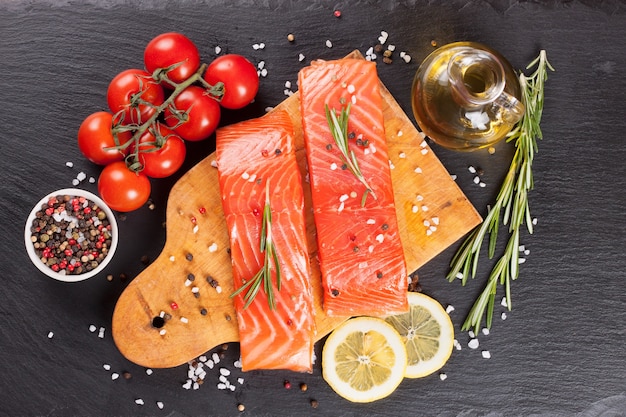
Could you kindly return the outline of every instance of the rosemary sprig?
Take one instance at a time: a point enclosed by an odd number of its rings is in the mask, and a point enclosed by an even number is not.
[[[451,268],[446,278],[451,281],[461,276],[464,286],[468,276],[475,277],[481,248],[485,235],[489,233],[489,241],[488,254],[490,259],[494,258],[500,219],[504,225],[509,224],[509,239],[503,254],[494,265],[484,288],[471,309],[463,325],[462,330],[474,329],[476,333],[480,330],[483,317],[486,316],[486,327],[491,328],[497,285],[504,285],[507,307],[511,311],[511,281],[518,278],[520,227],[525,223],[529,233],[533,234],[533,224],[528,201],[528,193],[533,187],[532,162],[537,149],[537,139],[543,139],[540,127],[544,101],[544,83],[547,79],[547,69],[555,71],[547,60],[546,52],[542,50],[537,58],[528,65],[527,69],[537,66],[535,70],[528,78],[521,72],[519,79],[526,111],[524,115],[507,137],[507,142],[514,142],[516,150],[506,176],[502,184],[494,205],[490,209],[482,224],[473,230],[460,247],[451,262]]]
[[[272,215],[270,202],[269,179],[266,183],[266,197],[262,217],[262,227],[259,246],[261,253],[264,253],[264,263],[260,270],[249,280],[237,289],[230,297],[233,298],[245,290],[244,300],[247,301],[243,308],[245,309],[251,304],[262,286],[267,296],[269,306],[272,311],[276,308],[271,277],[271,265],[273,262],[276,278],[276,286],[278,291],[280,291],[281,285],[281,271],[278,257],[272,235]]]
[[[361,201],[361,205],[364,206],[368,193],[376,200],[376,196],[364,177],[359,167],[357,158],[353,151],[349,149],[348,138],[348,121],[350,109],[350,103],[345,107],[342,108],[338,117],[336,111],[331,111],[328,105],[325,106],[326,117],[330,130],[335,142],[341,153],[341,159],[347,168],[366,188]]]

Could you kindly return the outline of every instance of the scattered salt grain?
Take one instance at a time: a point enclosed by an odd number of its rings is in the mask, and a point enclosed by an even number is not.
[[[404,152],[400,152],[399,156],[398,154],[399,158],[403,159],[406,158],[406,154]]]
[[[244,382],[244,378],[240,377],[237,379],[237,381],[241,386]]]
[[[115,380],[119,378],[119,374],[117,373],[112,373],[111,375],[111,379],[114,380]]]
[[[199,292],[199,288],[195,286],[192,288],[192,293],[197,293]]]
[[[474,349],[478,348],[479,344],[479,343],[478,339],[474,338],[468,342],[468,347],[472,349]]]
[[[242,179],[247,180],[250,178],[250,174],[249,174],[246,172],[245,172],[241,174]]]
[[[223,292],[222,291],[221,285],[220,287],[219,285],[215,287],[216,291],[218,294]]]
[[[93,177],[89,177],[89,178],[88,182],[92,184],[96,182],[96,179]]]
[[[191,286],[192,282],[190,279],[187,279],[184,284],[187,287]]]
[[[186,324],[187,323],[189,322],[187,318],[185,317],[181,317],[180,320],[181,322]]]
[[[391,160],[389,160],[389,166],[391,170],[395,169],[395,165],[393,164]]]
[[[217,161],[215,160],[211,160],[211,165],[213,168],[217,168]],[[268,111],[267,108],[266,111]]]
[[[427,148],[423,148],[421,151],[421,152],[422,155],[426,155],[428,153],[428,149]]]
[[[231,372],[229,369],[225,368],[220,368],[220,370],[219,371],[222,376],[228,376],[232,373]]]
[[[111,366],[109,364],[103,364],[103,369],[107,370],[108,372],[111,368]]]
[[[538,220],[536,219],[538,218],[533,218],[532,220],[532,224],[535,225],[537,225]]]
[[[412,207],[412,211],[413,213],[417,213],[419,211],[419,207],[417,205],[413,205]]]
[[[487,359],[491,358],[491,355],[489,351],[487,350],[485,350],[481,352],[483,358]]]
[[[163,409],[164,407],[164,403],[160,401],[157,401],[156,404],[159,409]]]
[[[265,66],[265,61],[261,61],[257,64],[257,68],[260,70],[264,68]]]
[[[454,339],[453,344],[457,351],[458,350],[462,350],[462,346],[458,341],[457,339]]]
[[[372,225],[376,223],[376,221],[375,220],[370,218],[371,219],[367,219],[366,224]]]
[[[399,137],[403,136],[403,132],[404,131],[400,130],[397,132],[397,136]]]
[[[148,367],[145,371],[147,375],[152,375],[153,371],[153,370],[149,368]]]
[[[138,405],[142,405],[143,407],[144,403],[144,400],[140,398],[139,398],[135,400],[135,403]]]
[[[326,40],[326,47],[331,48],[333,47],[331,46],[333,46],[331,41],[330,40]]]
[[[501,314],[501,318],[502,320],[506,320],[507,316],[508,315],[504,312],[502,313]]]
[[[256,43],[252,45],[252,47],[254,50],[258,50],[266,48],[264,43]]]
[[[337,165],[336,163],[332,163],[330,166],[331,171],[332,170],[336,170],[337,169]]]
[[[350,197],[346,194],[344,194],[340,196],[339,200],[340,202],[344,202],[348,200],[349,198]]]
[[[455,180],[457,179],[457,175],[453,174],[451,176],[452,180],[456,181]]]
[[[175,257],[174,256],[170,256],[169,259],[172,263],[173,262],[175,261]]]
[[[214,50],[216,55],[220,54],[222,50],[220,46],[216,46]]]
[[[473,330],[469,330],[468,332],[468,336],[471,338],[475,338],[475,332],[474,334]]]
[[[222,383],[219,383],[218,382],[217,387],[219,390],[223,390],[227,389],[227,388],[226,384]]]
[[[103,337],[104,339],[105,333],[105,329],[104,327],[100,327],[98,335],[98,337],[102,339]]]
[[[415,173],[419,173],[418,174],[423,172],[421,168],[420,167],[416,167],[414,170]]]
[[[301,52],[298,57],[298,61],[301,62],[305,59],[305,57]]]
[[[163,336],[166,334],[166,330],[165,329],[161,329],[159,333],[162,337]]]
[[[388,50],[392,52],[395,51],[396,48],[395,45],[391,44],[390,43],[387,47]]]
[[[286,81],[285,83],[285,87],[289,89],[290,89],[292,85],[290,81]]]
[[[477,173],[476,172],[476,168],[474,166],[470,165],[469,167],[468,165],[468,171],[473,174]]]
[[[506,297],[503,297],[501,301],[501,306],[505,307],[509,306],[508,305]]]
[[[428,206],[424,205],[422,205],[422,211],[427,212],[429,210]]]
[[[191,380],[187,380],[182,386],[183,388],[188,390],[189,389],[191,388],[192,382]]]
[[[97,330],[96,326],[92,324],[92,325],[89,326],[89,330],[92,334],[93,333]]]
[[[401,55],[401,58],[406,62],[404,63],[409,63],[411,60],[411,56],[408,54],[404,53],[404,55]]]
[[[192,230],[192,231],[195,235],[198,231],[199,230],[199,226],[197,225],[195,225]]]
[[[259,76],[260,76],[264,78],[267,76],[268,72],[266,68],[264,68],[259,72]]]
[[[212,359],[215,364],[219,363],[220,362],[220,358],[218,354],[217,353],[213,353],[212,355]]]
[[[446,308],[446,313],[450,314],[452,312],[455,310],[454,306],[450,305],[449,304]]]
[[[463,279],[464,277],[463,273],[461,272],[457,272],[455,276],[458,279]]]
[[[385,31],[381,31],[381,33],[379,37],[378,36],[378,40],[381,45],[385,44],[388,38],[388,33]]]
[[[518,258],[518,264],[522,264],[525,263],[526,259],[524,258]]]
[[[351,100],[352,104],[356,104],[357,100],[357,99],[356,95],[352,95],[354,96],[351,96]]]
[[[484,328],[483,327],[482,332],[484,335],[489,335],[490,331],[488,328]]]
[[[478,182],[480,183],[478,184],[481,188],[485,188],[486,187],[486,183],[482,182]]]
[[[437,217],[432,217],[431,220],[433,224],[438,225],[439,225],[439,218]]]
[[[529,255],[530,254],[530,250],[526,249],[523,253],[525,254],[523,255]]]
[[[79,185],[79,183],[78,179],[73,179],[72,182],[73,185],[75,186]]]
[[[82,171],[78,173],[76,179],[80,182],[81,182],[86,179],[86,174]]]
[[[447,375],[444,373],[440,373],[439,376],[440,380],[443,381],[447,379]]]
[[[480,178],[479,176],[475,176],[473,179],[473,181],[475,184],[479,184],[480,182]]]
[[[429,236],[431,236],[433,232],[432,230],[428,229],[426,231],[426,235]]]
[[[378,243],[382,243],[384,240],[384,235],[382,234],[378,234],[375,239]]]
[[[242,364],[241,359],[237,360],[233,363],[233,366],[240,369],[241,367],[242,369]]]
[[[212,253],[217,251],[218,247],[219,246],[215,243],[213,243],[209,246],[208,250]]]
[[[72,168],[74,164],[72,164],[74,163],[69,161],[65,163],[66,167]]]

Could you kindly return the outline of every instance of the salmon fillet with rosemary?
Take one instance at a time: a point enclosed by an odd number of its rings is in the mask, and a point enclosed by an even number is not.
[[[318,255],[324,290],[323,309],[330,316],[379,315],[395,314],[408,311],[407,292],[407,273],[397,222],[385,135],[380,84],[374,63],[360,59],[343,59],[334,61],[316,61],[299,72],[299,80],[302,120],[312,194],[314,216],[317,233]],[[330,127],[341,126],[343,121],[344,126],[344,150]]]
[[[230,239],[234,288],[238,289],[248,283],[247,287],[233,297],[237,314],[243,370],[264,369],[286,369],[304,372],[311,372],[315,329],[313,299],[304,214],[304,202],[301,178],[295,155],[293,128],[289,115],[284,111],[275,111],[262,117],[217,129],[216,156],[222,202]],[[255,279],[260,280],[256,295],[249,292],[254,287]],[[263,238],[265,245],[264,251],[259,244]]]

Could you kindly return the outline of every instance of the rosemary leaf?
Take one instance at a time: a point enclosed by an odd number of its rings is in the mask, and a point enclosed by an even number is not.
[[[498,284],[504,286],[506,296],[507,308],[511,310],[511,282],[519,276],[519,248],[520,228],[525,222],[529,234],[534,233],[528,198],[528,193],[534,186],[532,171],[533,157],[538,150],[537,139],[543,138],[540,126],[544,101],[544,84],[547,79],[548,70],[555,71],[547,60],[546,52],[542,50],[536,59],[529,64],[527,69],[536,68],[530,76],[519,74],[519,79],[526,111],[524,115],[507,137],[507,142],[514,142],[516,149],[507,174],[502,184],[495,203],[488,213],[482,224],[472,231],[457,251],[450,264],[451,268],[446,278],[451,281],[462,271],[464,285],[469,272],[474,279],[483,240],[489,233],[489,259],[494,257],[500,224],[508,225],[509,238],[503,254],[494,265],[483,290],[474,303],[463,325],[462,330],[474,329],[475,334],[479,331],[484,317],[488,328],[492,327],[495,299]]]
[[[273,262],[276,278],[276,287],[280,292],[281,284],[281,273],[280,264],[272,236],[272,217],[270,201],[269,184],[269,179],[266,183],[266,198],[263,212],[261,233],[259,245],[260,250],[264,255],[264,264],[260,269],[252,278],[242,285],[229,297],[233,298],[245,290],[244,300],[245,302],[244,309],[248,308],[260,290],[261,286],[266,294],[269,306],[271,310],[276,309],[271,277],[271,265]]]
[[[331,133],[337,147],[341,152],[341,161],[347,168],[365,187],[365,191],[361,203],[364,207],[368,193],[376,200],[376,196],[364,177],[360,169],[355,153],[349,148],[348,137],[348,121],[350,109],[350,103],[345,107],[342,108],[338,117],[336,111],[331,111],[327,104],[325,107],[326,118]]]

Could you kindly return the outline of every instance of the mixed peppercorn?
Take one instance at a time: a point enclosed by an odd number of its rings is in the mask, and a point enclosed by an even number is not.
[[[56,272],[72,275],[76,275],[88,272],[98,267],[107,255],[112,243],[111,225],[105,212],[95,203],[86,198],[67,195],[52,196],[36,213],[30,227],[32,243],[36,253],[43,263]]]

